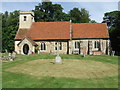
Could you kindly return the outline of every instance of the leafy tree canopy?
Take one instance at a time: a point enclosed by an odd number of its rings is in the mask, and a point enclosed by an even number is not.
[[[83,8],[82,7],[80,11],[78,8],[72,8],[74,9],[70,10],[70,12],[69,12],[71,20],[75,23],[89,23],[90,19],[89,16],[90,16],[88,11]]]
[[[35,14],[35,21],[38,21],[36,22],[41,21],[41,22],[44,21],[48,21],[46,22],[53,21],[69,21],[70,19],[75,23],[89,23],[90,19],[89,16],[90,16],[88,11],[83,8],[80,10],[77,8],[73,8],[73,10],[70,10],[68,14],[63,12],[63,9],[61,5],[59,4],[52,4],[52,2],[48,1],[50,2],[45,2],[39,3],[36,7],[35,5],[35,10],[33,10]]]
[[[2,52],[5,52],[6,48],[8,52],[10,52],[14,51],[14,40],[16,33],[16,32],[18,29],[18,25],[19,15],[19,11],[15,11],[11,13],[8,13],[7,11],[3,14],[2,15]]]
[[[62,6],[59,4],[52,4],[52,2],[41,2],[43,3],[39,3],[36,7],[35,5],[35,10],[33,10],[35,14],[35,21],[38,21],[36,22],[41,21],[48,21],[46,22],[53,21],[61,21],[70,20],[67,18],[67,14],[64,13],[63,10]]]
[[[116,50],[116,54],[118,54],[119,51],[120,53],[120,11],[111,11],[113,12],[108,12],[104,14],[103,23],[107,23],[109,31],[110,37],[112,48],[115,52]]]
[[[98,23],[94,20],[91,20],[90,23]]]

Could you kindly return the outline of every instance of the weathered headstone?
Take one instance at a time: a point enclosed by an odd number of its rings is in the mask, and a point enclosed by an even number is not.
[[[59,43],[57,43],[57,55],[54,61],[55,64],[62,64],[62,60],[60,56],[59,55]]]
[[[40,54],[40,50],[38,50],[38,54]]]
[[[114,56],[115,55],[115,51],[112,51],[111,56]]]
[[[8,53],[7,49],[5,49],[5,52]]]
[[[11,56],[11,54],[10,52],[8,56]]]
[[[13,60],[12,56],[9,60],[12,61],[13,61]]]
[[[12,54],[13,59],[14,58],[16,57],[16,53],[14,51]]]
[[[58,55],[57,55],[54,61],[55,64],[62,64],[62,60],[60,56]]]

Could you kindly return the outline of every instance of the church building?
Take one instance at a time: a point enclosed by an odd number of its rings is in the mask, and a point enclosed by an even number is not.
[[[15,41],[15,50],[17,53],[18,54],[26,54],[39,53],[60,54],[76,54],[87,55],[85,54],[94,55],[99,55],[108,54],[109,56],[109,34],[107,28],[107,24],[105,23],[72,23],[72,20],[68,21],[50,22],[34,22],[34,13],[31,11],[22,11],[20,12],[19,23],[19,28],[16,34]]]

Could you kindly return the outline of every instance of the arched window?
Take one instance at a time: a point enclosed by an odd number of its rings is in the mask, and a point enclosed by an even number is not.
[[[25,22],[27,17],[25,16],[24,16],[24,20]]]
[[[46,44],[45,43],[41,43],[41,50],[46,50]]]

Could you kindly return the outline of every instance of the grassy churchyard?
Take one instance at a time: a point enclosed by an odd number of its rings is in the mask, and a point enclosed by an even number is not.
[[[82,57],[81,55],[60,55],[63,61],[63,64],[55,64],[53,63],[56,56],[57,55],[39,54],[40,55],[36,54],[32,55],[17,55],[15,61],[4,62],[2,65],[3,72],[3,76],[2,74],[3,79],[2,84],[3,88],[118,88],[118,57],[116,56],[105,56],[107,55],[99,56],[91,56],[87,55],[86,57]]]

